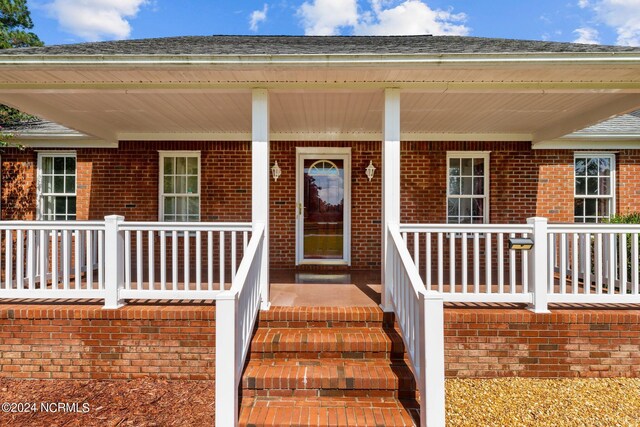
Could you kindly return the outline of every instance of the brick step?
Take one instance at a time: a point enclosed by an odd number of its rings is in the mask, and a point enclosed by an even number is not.
[[[416,426],[419,422],[418,403],[414,400],[399,401],[393,398],[380,397],[376,398],[343,398],[301,397],[299,398],[281,398],[276,400],[263,398],[243,399],[239,423],[242,427],[278,426]]]
[[[251,359],[270,359],[274,358],[293,359],[316,359],[320,358],[371,359],[381,358],[402,359],[404,355],[404,347],[401,336],[393,329],[385,329],[378,327],[368,328],[314,328],[310,329],[296,328],[259,328],[253,338],[251,345]]]
[[[263,360],[250,360],[242,378],[242,396],[255,397],[375,397],[389,397],[416,398],[416,387],[412,372],[403,362],[396,364],[387,360],[351,360],[333,359],[286,361],[275,359],[271,361]]]
[[[259,327],[288,328],[307,328],[356,327],[379,327],[383,324],[393,324],[393,315],[388,313],[384,313],[376,307],[279,307],[272,307],[267,311],[261,311],[259,314]]]

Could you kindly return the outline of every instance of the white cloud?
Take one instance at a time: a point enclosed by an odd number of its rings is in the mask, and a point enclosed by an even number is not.
[[[594,11],[598,20],[606,25],[615,29],[617,36],[616,44],[621,45],[640,46],[640,0],[594,0],[590,2],[585,2],[585,5]],[[582,0],[578,3],[582,7]]]
[[[445,35],[467,35],[470,29],[464,25],[467,16],[462,13],[455,14],[449,11],[431,9],[425,2],[418,0],[406,0],[394,7],[384,9],[380,3],[374,0],[372,4],[373,13],[363,18],[355,29],[355,33],[361,35],[417,35],[422,34]]]
[[[267,17],[268,8],[268,4],[265,3],[262,10],[254,10],[250,15],[250,29],[254,32],[258,30],[258,24],[262,22],[266,21]]]
[[[464,25],[467,16],[461,12],[457,14],[447,10],[431,9],[425,1],[419,0],[369,0],[370,10],[364,11],[359,11],[358,0],[313,0],[313,3],[306,2],[297,10],[302,19],[306,35],[333,35],[340,34],[340,28],[350,27],[355,35],[408,35],[423,34],[446,35],[465,35],[469,33],[469,28]]]
[[[314,0],[310,3],[305,1],[298,10],[298,14],[302,18],[302,22],[306,35],[338,35],[340,27],[351,26],[356,25],[358,21],[357,0]]]
[[[149,0],[54,0],[45,6],[58,22],[62,29],[77,36],[89,41],[96,41],[111,38],[123,39],[128,38],[131,32],[131,27],[128,19],[134,18],[142,5],[147,4]]]
[[[578,2],[578,6],[583,9],[586,8],[590,6],[589,0],[579,0]]]
[[[599,34],[596,29],[587,27],[582,27],[584,28],[579,28],[573,31],[578,37],[574,41],[575,43],[592,44],[600,44],[599,38]]]

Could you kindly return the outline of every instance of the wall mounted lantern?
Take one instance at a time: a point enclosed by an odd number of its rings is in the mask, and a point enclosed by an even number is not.
[[[271,168],[271,172],[273,178],[276,182],[278,179],[281,175],[281,169],[279,166],[277,160]]]
[[[510,238],[508,242],[508,248],[511,250],[531,250],[534,245],[534,243],[532,239],[526,238]]]
[[[365,170],[366,176],[367,176],[369,181],[371,181],[374,176],[375,172],[376,169],[371,160],[370,161],[370,162],[368,166],[367,166]]]

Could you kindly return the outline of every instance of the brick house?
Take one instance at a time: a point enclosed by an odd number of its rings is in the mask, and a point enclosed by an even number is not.
[[[6,148],[2,155],[2,299],[15,299],[3,309],[2,319],[17,330],[44,333],[46,327],[81,325],[72,335],[72,350],[53,352],[51,369],[28,356],[67,345],[62,337],[37,336],[5,345],[6,358],[0,374],[28,378],[128,378],[144,375],[216,380],[218,392],[243,385],[242,422],[251,423],[271,396],[280,396],[288,407],[300,399],[366,396],[374,408],[401,401],[387,416],[404,418],[416,408],[405,401],[420,397],[422,422],[443,422],[443,376],[551,376],[638,375],[638,311],[575,311],[562,306],[547,315],[547,304],[640,304],[637,228],[598,224],[612,214],[640,211],[640,117],[640,48],[460,37],[260,37],[213,36],[120,41],[0,51],[0,101],[49,120],[14,130],[25,150]],[[269,272],[283,269],[336,276],[364,270],[377,272],[381,308],[271,308]],[[309,387],[298,385],[300,360],[321,354],[336,377],[311,369]],[[100,300],[96,309],[62,305],[53,310],[27,304],[29,299]],[[215,300],[215,309],[179,304],[158,310],[154,300]],[[524,304],[533,309],[496,307],[485,312],[449,305],[442,317],[443,304]],[[239,402],[219,399],[220,426],[237,422],[238,411],[220,411]],[[396,336],[384,321],[383,312],[394,312],[400,333]],[[579,344],[592,345],[604,334],[613,339],[590,353]],[[534,246],[525,252],[512,248],[518,238],[531,240]],[[281,386],[258,385],[260,368]],[[319,328],[313,341],[295,342],[308,328]],[[197,356],[222,345],[238,350],[217,352],[215,357]],[[219,319],[234,326],[206,334]],[[141,356],[151,348],[160,355],[152,361]],[[263,366],[280,357],[290,364]],[[131,300],[148,301],[138,312]],[[397,362],[406,349],[409,364]],[[241,376],[249,349],[253,357]],[[17,352],[11,346],[27,345],[31,349]],[[144,345],[133,337],[148,334]],[[360,377],[370,378],[367,384],[355,384]]]

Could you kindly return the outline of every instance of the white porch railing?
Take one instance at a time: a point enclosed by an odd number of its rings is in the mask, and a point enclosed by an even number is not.
[[[120,307],[126,299],[187,299],[191,300],[212,299],[229,287],[236,274],[238,264],[245,254],[252,228],[250,223],[191,223],[125,222],[122,216],[110,216],[101,221],[0,221],[1,254],[0,265],[0,299],[102,299],[106,308]]]
[[[441,292],[426,289],[401,236],[397,224],[390,224],[388,232],[389,251],[386,266],[391,269],[390,295],[391,301],[416,380],[420,394],[421,426],[445,426],[445,401],[443,299]]]
[[[2,245],[0,267],[1,272],[0,289],[0,299],[56,299],[61,298],[84,299],[105,299],[104,254],[105,223],[96,221],[78,222],[32,221],[1,221],[0,226]]]
[[[260,306],[261,298],[260,291],[264,270],[261,265],[262,253],[265,247],[264,224],[258,222],[254,227],[252,237],[233,282],[231,289],[223,292],[217,296],[216,307],[216,390],[215,408],[216,412],[216,427],[238,426],[238,389],[253,333],[255,323]]]

